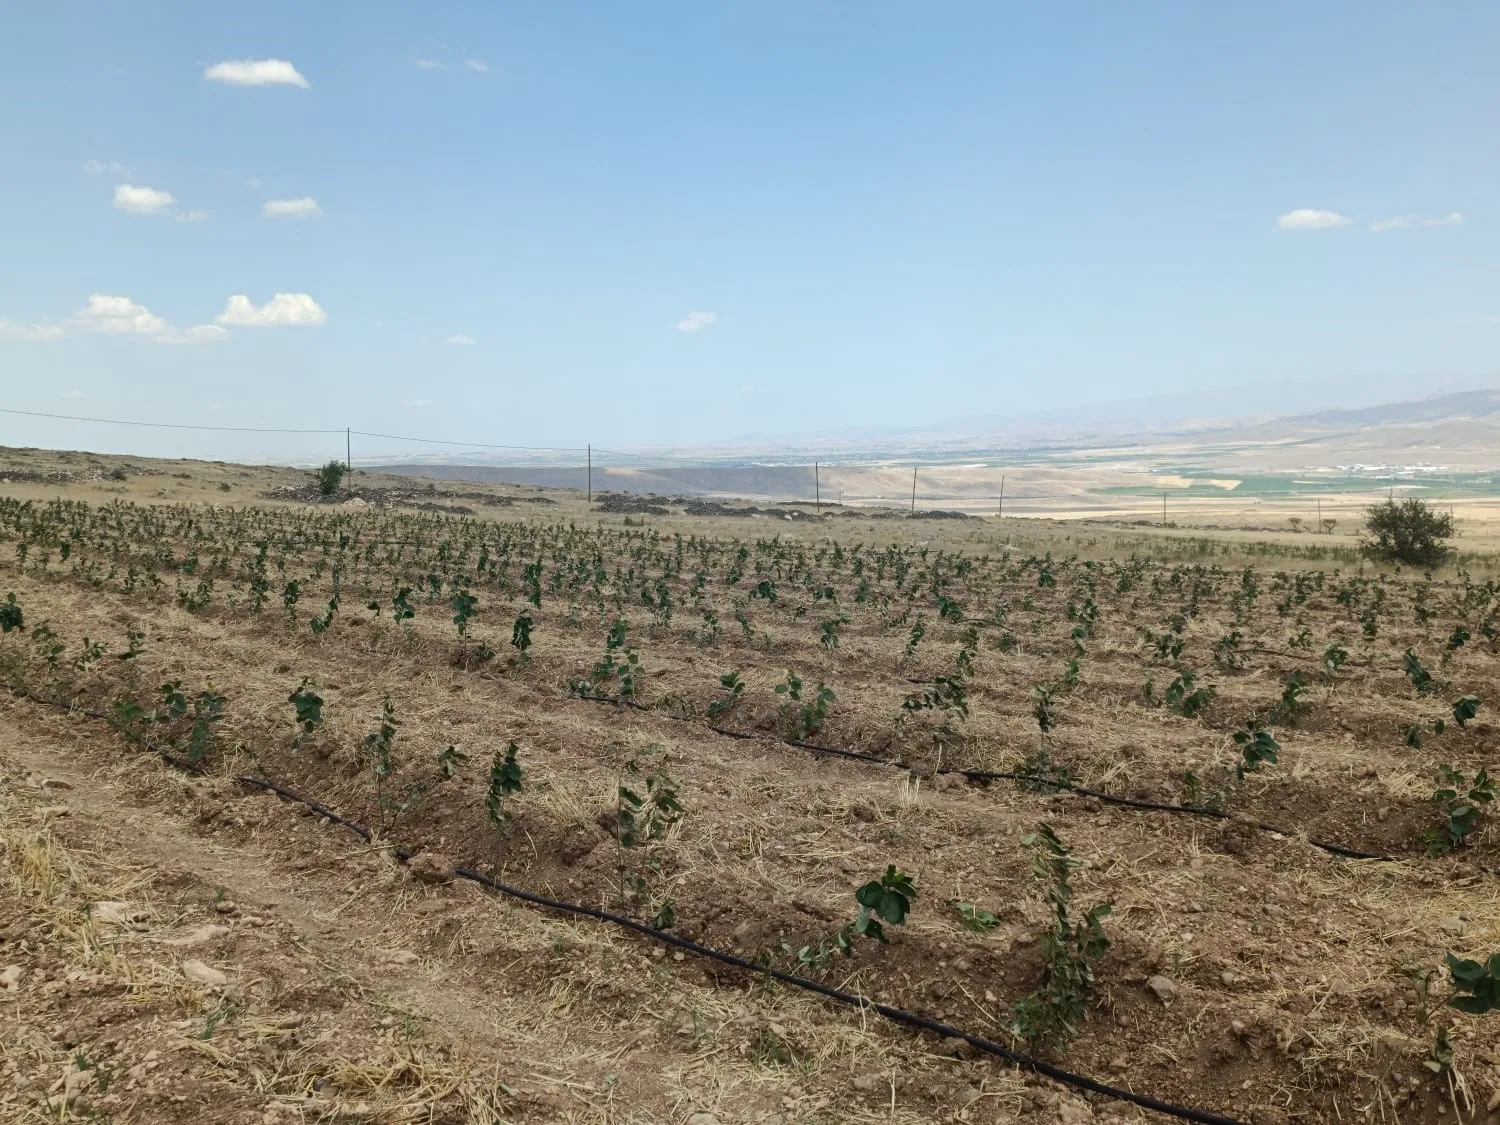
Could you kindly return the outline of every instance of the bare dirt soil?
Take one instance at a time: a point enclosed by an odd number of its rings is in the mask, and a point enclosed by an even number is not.
[[[766,530],[735,517],[593,518],[571,497],[468,519],[364,505],[310,507],[255,499],[298,480],[216,468],[247,494],[223,506],[215,476],[193,468],[198,495],[49,507],[33,490],[100,500],[98,480],[6,486],[34,503],[0,502],[0,598],[12,592],[25,618],[0,643],[0,954],[0,1120],[243,1121],[1103,1122],[1141,1119],[1141,1110],[1030,1075],[970,1049],[594,922],[564,919],[450,878],[456,864],[551,897],[672,924],[672,932],[1011,1044],[1118,1087],[1248,1122],[1493,1120],[1500,1107],[1500,1016],[1454,1012],[1444,954],[1483,958],[1500,948],[1500,837],[1491,817],[1450,854],[1429,855],[1420,834],[1441,827],[1434,772],[1495,766],[1496,588],[1462,576],[1337,572],[1272,554],[1251,567],[1131,557],[1091,530],[1030,528],[998,545],[962,522],[822,521]],[[1017,1039],[1015,1005],[1048,989],[1053,910],[1027,841],[1046,823],[1072,853],[1070,921],[1103,902],[1108,941],[1072,1037],[1029,1045]],[[855,891],[893,866],[917,889],[905,922],[818,959],[858,913]],[[620,834],[621,788],[648,798],[670,787],[682,811],[628,846]],[[235,777],[265,776],[381,831],[373,845]],[[1046,786],[1060,774],[1110,796],[1222,808],[1228,818],[1140,810]],[[525,776],[497,827],[486,811],[492,768],[512,741]],[[1237,775],[1250,719],[1276,737],[1279,760]],[[321,697],[323,724],[300,732],[289,697],[302,688]],[[968,780],[952,768],[1025,773],[1032,782]],[[863,753],[907,768],[817,754],[794,741]],[[1448,1068],[1427,1069],[1441,1027],[1453,1049]],[[1312,845],[1315,839],[1388,858],[1351,860]],[[1479,713],[1459,727],[1452,704],[1471,693]],[[392,843],[424,854],[413,866],[395,861]],[[1433,678],[1419,692],[1405,651]],[[461,593],[478,599],[460,636]],[[381,747],[383,704],[397,721]]]

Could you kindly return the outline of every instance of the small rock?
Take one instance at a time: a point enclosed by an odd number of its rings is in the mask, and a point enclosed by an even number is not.
[[[94,917],[107,924],[120,925],[127,925],[142,920],[145,916],[143,912],[123,902],[115,901],[100,901],[92,904],[91,913]]]
[[[424,852],[412,857],[407,864],[408,873],[419,882],[431,885],[450,883],[454,878],[454,866],[443,857],[435,853]]]
[[[865,1093],[874,1092],[883,1085],[883,1076],[878,1072],[869,1072],[854,1077],[851,1084],[855,1090]]]
[[[1497,1088],[1492,1094],[1486,1105],[1486,1113],[1493,1113],[1500,1110],[1500,1088]]]
[[[1109,1069],[1114,1072],[1122,1072],[1128,1069],[1129,1064],[1127,1059],[1123,1056],[1117,1056],[1109,1062]]]
[[[1448,916],[1441,919],[1438,924],[1439,928],[1445,933],[1452,936],[1457,936],[1462,934],[1465,929],[1465,924],[1462,919],[1456,916]]]
[[[1220,974],[1220,978],[1221,984],[1225,987],[1235,987],[1239,982],[1239,977],[1233,972],[1226,971]]]
[[[228,934],[230,930],[225,926],[206,923],[187,933],[174,938],[162,939],[162,944],[178,948],[188,948],[207,943]]]
[[[21,978],[25,972],[21,966],[12,964],[0,972],[0,986],[7,991],[15,991]]]
[[[1147,979],[1146,985],[1162,1002],[1168,1002],[1175,998],[1180,990],[1178,984],[1170,978],[1160,975],[1153,975]]]
[[[185,976],[194,981],[209,987],[222,988],[229,982],[225,974],[201,961],[194,959],[183,962],[182,969]]]
[[[687,1120],[686,1125],[722,1125],[716,1115],[706,1112],[699,1112],[691,1115]]]
[[[41,788],[44,790],[71,790],[74,788],[72,784],[62,779],[48,778],[41,781]]]
[[[388,963],[399,965],[404,965],[413,964],[419,960],[417,953],[407,950],[396,950],[387,953],[384,959]]]
[[[238,906],[227,900],[222,900],[214,904],[214,908],[216,912],[222,915],[231,915],[238,912]]]
[[[38,811],[41,815],[61,818],[70,816],[72,811],[70,807],[66,805],[52,805],[40,807]]]
[[[1391,811],[1389,806],[1379,806],[1376,811],[1377,820],[1380,822],[1385,822]]]
[[[768,931],[766,924],[758,919],[751,919],[743,922],[733,930],[733,939],[736,945],[744,949],[760,949],[765,947],[768,943],[767,937]]]
[[[1247,1025],[1242,1021],[1238,1019],[1233,1019],[1230,1025],[1231,1032],[1238,1038],[1244,1039],[1248,1032]]]

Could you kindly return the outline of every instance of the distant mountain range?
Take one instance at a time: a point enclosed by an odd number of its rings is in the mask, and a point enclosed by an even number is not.
[[[1008,422],[978,421],[952,427],[925,427],[893,432],[840,433],[802,438],[640,450],[627,456],[595,454],[594,468],[674,470],[667,478],[692,467],[809,466],[814,460],[827,464],[953,464],[962,462],[1082,464],[1104,457],[1148,466],[1197,464],[1232,471],[1302,471],[1339,465],[1424,462],[1468,469],[1500,468],[1500,390],[1486,388],[1450,392],[1419,400],[1343,408],[1337,407],[1281,416],[1263,413],[1234,418],[1199,416],[1153,422],[1141,419],[1139,407],[1110,419],[1036,418]],[[378,466],[399,472],[422,473],[438,465],[455,471],[443,475],[495,478],[487,471],[497,466],[529,466],[537,483],[553,475],[576,478],[570,467],[582,458],[534,458],[453,451]]]

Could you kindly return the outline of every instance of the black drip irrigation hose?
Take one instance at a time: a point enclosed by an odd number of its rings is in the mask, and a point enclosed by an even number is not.
[[[5,687],[12,695],[39,705],[53,708],[69,714],[75,714],[114,724],[112,717],[104,713],[77,706],[70,702],[48,699],[6,683]],[[201,763],[183,758],[147,740],[142,740],[140,745],[177,770],[192,775],[202,775],[205,771]]]
[[[607,923],[695,955],[784,983],[851,1007],[871,1010],[892,1022],[962,1041],[976,1050],[1074,1088],[1202,1125],[1244,1125],[1236,1119],[1136,1094],[1068,1071],[995,1042],[906,1011],[704,945],[606,910],[558,900],[512,887],[467,867],[454,867],[454,875],[481,885],[492,891],[546,910]],[[310,809],[371,843],[374,837],[369,830],[322,805],[266,779],[238,774],[234,781],[266,790]],[[404,863],[416,853],[398,847],[391,850]]]
[[[1230,813],[1198,805],[1175,805],[1117,796],[1061,780],[1012,771],[992,771],[940,766],[934,774],[961,776],[973,782],[1009,780],[1072,793],[1122,807],[1228,821],[1241,819]],[[841,748],[809,743],[798,739],[779,739],[709,725],[707,729],[722,736],[745,741],[775,741],[817,754],[828,755],[885,767],[912,771],[913,767],[904,762]],[[1402,857],[1361,851],[1340,844],[1321,841],[1308,837],[1307,841],[1310,846],[1344,858],[1390,862],[1399,861]],[[662,712],[633,700],[605,696],[579,695],[581,700],[624,706],[680,722],[695,722],[691,718]],[[1272,824],[1242,820],[1261,831],[1295,839],[1298,833]]]

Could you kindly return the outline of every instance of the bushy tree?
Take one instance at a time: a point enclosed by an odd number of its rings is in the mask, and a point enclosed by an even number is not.
[[[1375,558],[1417,566],[1432,567],[1442,563],[1450,551],[1442,541],[1453,535],[1453,521],[1451,515],[1438,512],[1420,498],[1407,498],[1399,502],[1389,497],[1384,503],[1370,507],[1366,515],[1367,538],[1364,546],[1367,553]]]
[[[315,472],[319,493],[325,496],[330,496],[335,494],[339,491],[344,477],[348,471],[345,464],[334,459],[329,461]]]

